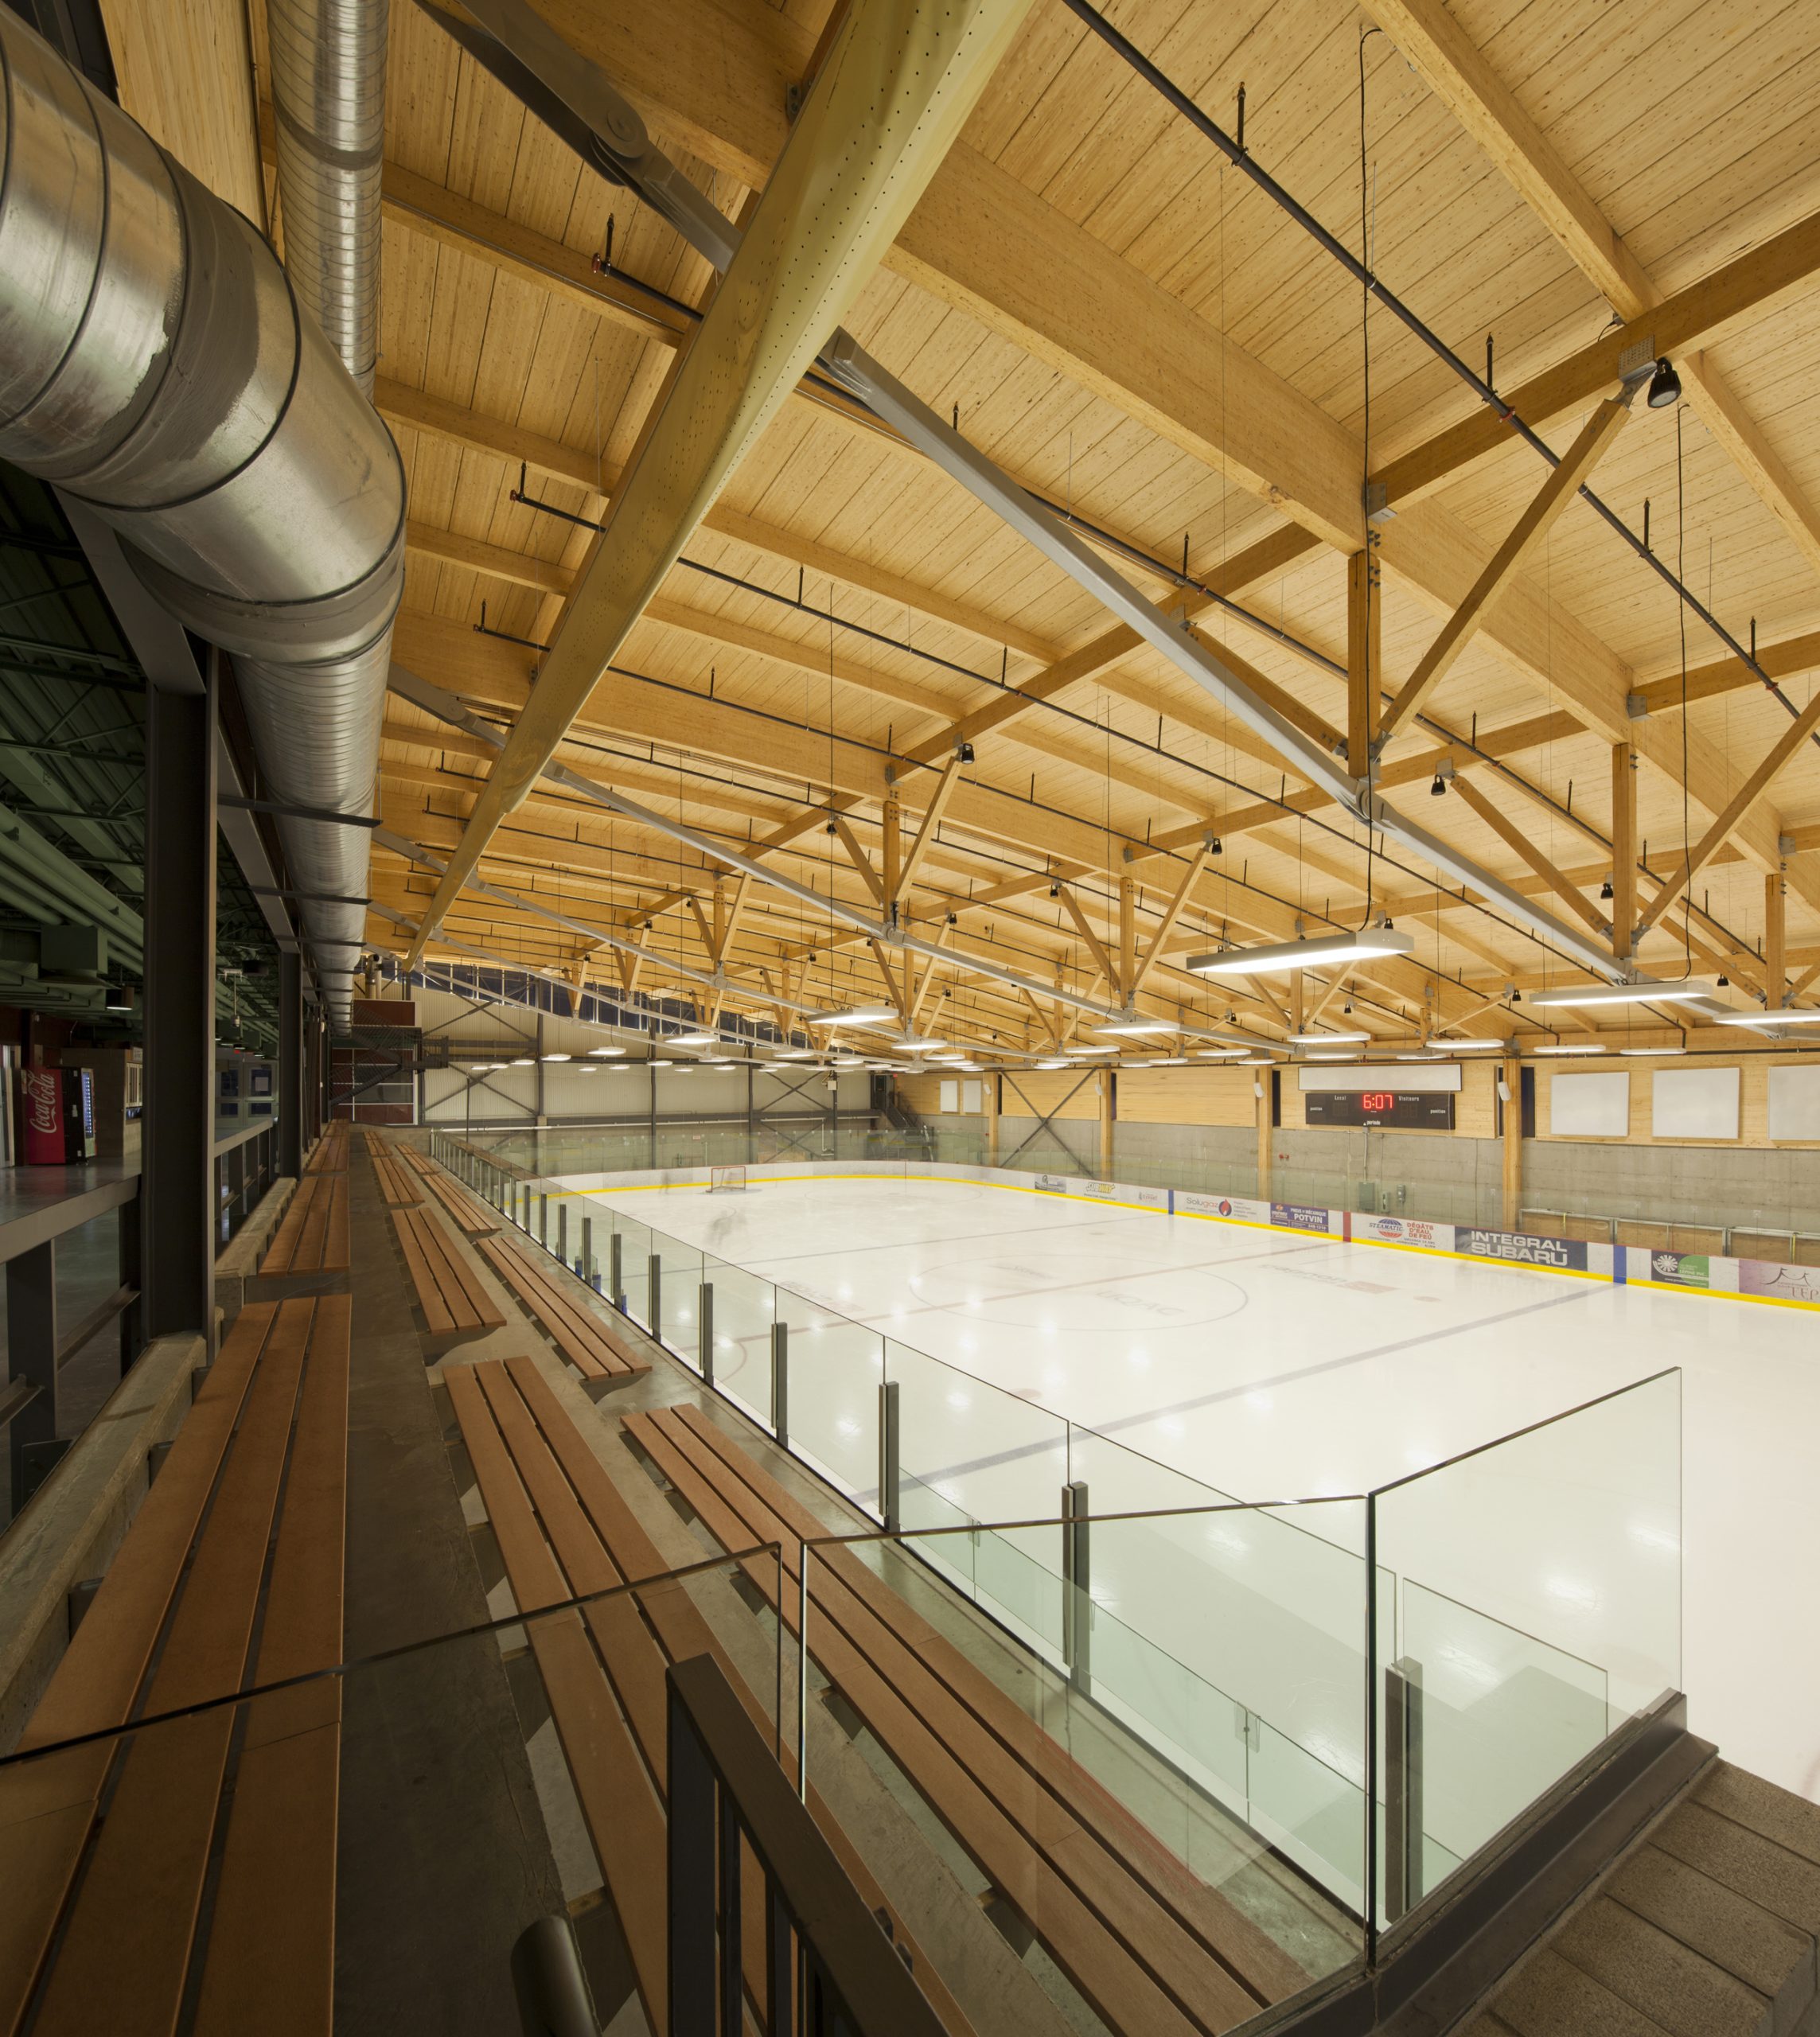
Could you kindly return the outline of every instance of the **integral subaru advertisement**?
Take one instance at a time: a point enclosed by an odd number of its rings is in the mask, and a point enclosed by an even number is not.
[[[1456,1231],[1456,1249],[1467,1256],[1563,1270],[1588,1271],[1588,1248],[1584,1242],[1460,1226]]]

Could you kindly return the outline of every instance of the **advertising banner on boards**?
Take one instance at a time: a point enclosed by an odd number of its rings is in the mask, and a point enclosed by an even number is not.
[[[1738,1291],[1745,1295],[1820,1307],[1820,1268],[1743,1260],[1737,1261]]]
[[[1231,1197],[1179,1190],[1175,1194],[1175,1213],[1263,1225],[1271,1221],[1271,1205],[1254,1198]]]
[[[1331,1213],[1325,1207],[1272,1202],[1270,1205],[1270,1222],[1273,1228],[1284,1228],[1325,1233],[1330,1231]]]
[[[1351,1237],[1355,1240],[1365,1240],[1448,1252],[1455,1250],[1456,1227],[1448,1224],[1438,1224],[1389,1216],[1355,1214],[1351,1218]]]
[[[1456,1249],[1466,1256],[1561,1270],[1588,1271],[1588,1247],[1584,1242],[1460,1226],[1456,1230]]]

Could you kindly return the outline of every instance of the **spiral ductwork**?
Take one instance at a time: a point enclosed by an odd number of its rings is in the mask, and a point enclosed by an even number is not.
[[[10,12],[0,7],[0,455],[84,500],[118,530],[146,583],[183,621],[234,656],[266,795],[283,804],[371,816],[392,620],[403,577],[404,480],[396,448],[263,240],[240,215],[209,193]],[[368,830],[285,817],[279,823],[308,940],[333,1016],[344,1026],[364,925],[364,898],[369,850]]]
[[[377,352],[377,285],[380,252],[384,85],[388,0],[267,0],[280,204],[286,267],[303,306],[315,318],[364,393],[371,396]]]

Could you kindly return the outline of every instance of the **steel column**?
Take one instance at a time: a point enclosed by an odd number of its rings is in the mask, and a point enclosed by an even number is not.
[[[279,1064],[277,1094],[275,1102],[278,1145],[278,1173],[294,1179],[302,1174],[303,1080],[302,1066],[303,1024],[302,957],[294,948],[280,952],[279,968]]]
[[[146,1333],[148,1338],[197,1334],[214,1350],[213,1055],[216,893],[216,714],[218,656],[211,655],[201,694],[148,688],[146,700],[147,785],[145,885],[145,1101],[142,1158]]]
[[[55,1287],[55,1240],[49,1240],[10,1260],[5,1275],[9,1381],[34,1388],[34,1396],[15,1414],[10,1424],[11,1505],[14,1514],[45,1474],[57,1455],[58,1326]],[[131,1205],[121,1213],[123,1222],[131,1220]]]

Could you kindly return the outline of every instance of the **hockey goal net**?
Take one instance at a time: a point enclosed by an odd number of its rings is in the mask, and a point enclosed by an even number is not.
[[[743,1191],[747,1188],[746,1168],[743,1164],[711,1167],[709,1188],[711,1193]]]

